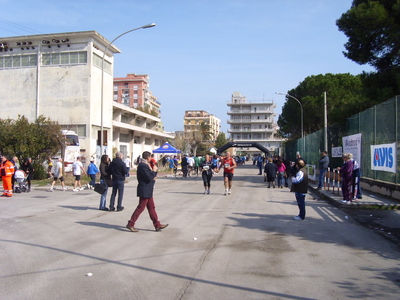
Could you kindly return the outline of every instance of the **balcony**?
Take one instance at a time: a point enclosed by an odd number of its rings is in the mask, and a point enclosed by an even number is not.
[[[230,124],[248,124],[252,123],[263,124],[272,124],[272,122],[268,120],[264,119],[235,119],[233,120],[227,120],[227,123]]]
[[[255,133],[270,132],[274,132],[274,129],[270,128],[258,129],[233,129],[231,128],[226,131],[229,133],[249,133],[249,134],[254,132]]]
[[[240,110],[230,110],[232,111],[227,111],[228,116],[229,115],[238,114],[274,114],[273,110]]]

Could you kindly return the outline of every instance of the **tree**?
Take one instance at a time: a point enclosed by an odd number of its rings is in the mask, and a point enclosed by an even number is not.
[[[309,76],[294,89],[290,90],[288,93],[299,100],[303,108],[303,125],[305,133],[312,133],[324,127],[324,92],[327,92],[328,125],[336,123],[345,124],[346,118],[356,113],[369,107],[369,104],[365,102],[361,95],[362,84],[360,77],[349,74],[329,74]],[[301,110],[299,104],[288,96],[278,120],[278,124],[280,128],[280,133],[284,137],[294,139],[301,137]]]
[[[370,106],[380,103],[400,94],[400,0],[379,0],[375,1],[367,0],[354,0],[350,9],[339,18],[336,22],[339,29],[348,37],[348,42],[344,45],[347,51],[343,52],[345,56],[359,64],[369,64],[375,68],[377,72],[362,73],[361,78],[363,85],[362,93],[366,101]]]
[[[197,154],[197,149],[199,146],[203,141],[203,136],[200,130],[196,130],[187,133],[187,138],[193,154],[195,157]]]
[[[207,141],[211,140],[213,136],[212,137],[211,126],[209,124],[204,121],[202,121],[199,126],[199,130],[201,134],[201,136],[203,141]]]
[[[173,144],[174,147],[175,145],[175,148],[181,150],[184,154],[186,151],[186,141],[185,137],[183,133],[180,133],[176,132],[175,138]]]
[[[4,120],[0,120],[0,152],[10,156],[17,156],[20,161],[22,161],[29,157],[41,164],[48,156],[55,155],[61,148],[60,142],[62,138],[60,127],[58,123],[42,116],[39,116],[35,122],[30,123],[27,118],[23,116],[19,116],[17,120],[8,119]]]
[[[350,9],[339,18],[336,22],[338,27],[349,39],[345,46],[347,51],[343,52],[346,57],[360,64],[369,64],[377,69],[377,71],[385,71],[394,68],[400,68],[400,0],[379,0],[375,1],[367,0],[354,0]]]
[[[225,145],[228,141],[227,140],[224,132],[220,132],[215,142],[215,147],[218,149]]]

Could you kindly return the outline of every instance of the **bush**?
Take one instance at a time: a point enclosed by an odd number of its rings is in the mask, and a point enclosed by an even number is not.
[[[33,177],[34,180],[39,180],[46,179],[48,176],[47,171],[43,165],[33,161],[32,166],[34,170]]]

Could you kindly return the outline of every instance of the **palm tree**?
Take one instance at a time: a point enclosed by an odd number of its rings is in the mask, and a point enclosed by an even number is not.
[[[213,137],[213,135],[211,131],[211,126],[207,123],[204,121],[202,121],[199,126],[199,130],[201,134],[202,140],[205,141],[210,141]]]

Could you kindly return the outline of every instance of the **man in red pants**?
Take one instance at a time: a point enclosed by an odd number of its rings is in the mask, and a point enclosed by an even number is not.
[[[4,191],[1,197],[12,197],[13,193],[12,180],[14,172],[14,164],[10,161],[9,161],[5,155],[2,155],[1,158],[0,170],[0,174],[2,178]]]
[[[165,228],[169,225],[167,224],[164,225],[159,222],[155,207],[153,196],[153,191],[158,170],[157,165],[153,166],[152,170],[150,164],[151,156],[151,152],[145,151],[142,155],[142,160],[139,164],[137,170],[137,178],[138,182],[137,191],[137,195],[139,198],[139,204],[134,212],[131,217],[126,226],[130,231],[135,232],[140,231],[134,227],[135,224],[141,213],[147,208],[150,217],[157,232]]]

